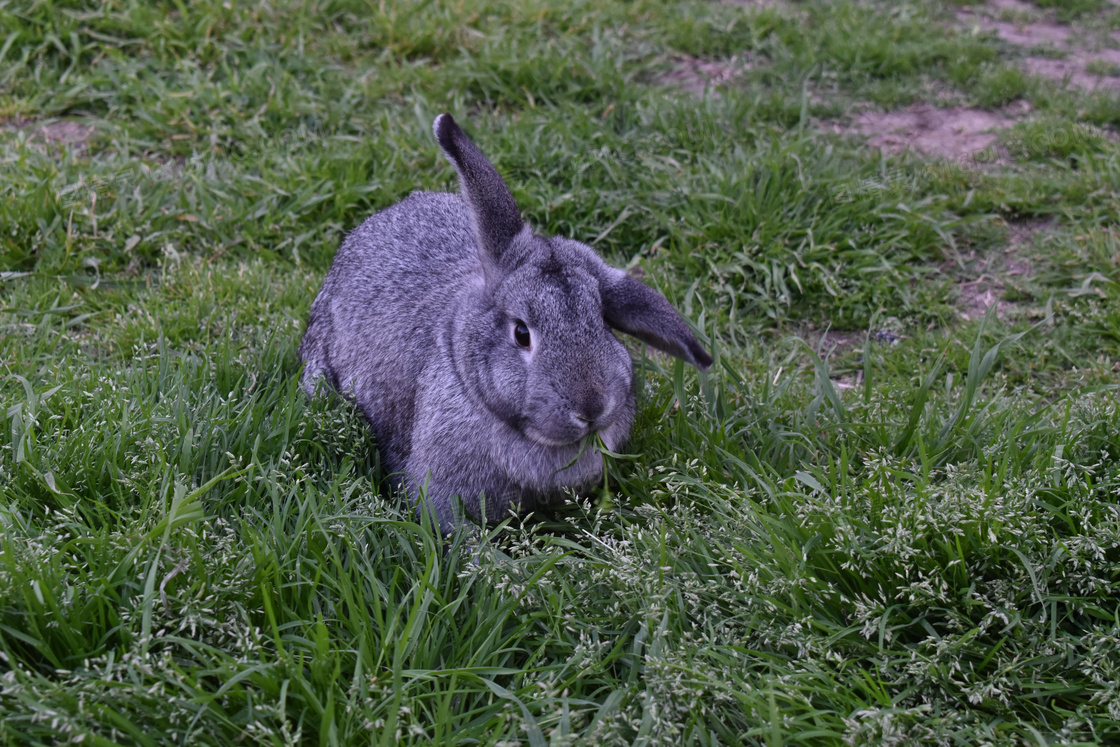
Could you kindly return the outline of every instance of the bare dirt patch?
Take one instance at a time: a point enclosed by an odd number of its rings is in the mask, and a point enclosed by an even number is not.
[[[1013,120],[1001,113],[959,107],[937,108],[924,103],[906,109],[890,112],[864,112],[857,115],[848,130],[857,132],[868,138],[868,144],[890,154],[912,150],[929,156],[963,162],[990,148],[997,142],[998,137],[993,131],[1011,125]],[[834,131],[841,134],[845,132],[845,127],[833,122]]]
[[[827,328],[821,329],[810,323],[798,330],[799,336],[824,359],[831,359],[864,346],[868,338],[873,345],[892,346],[907,338],[902,332],[902,324],[897,318],[891,317],[880,321],[879,327],[869,330],[851,330]]]
[[[1011,304],[1002,299],[1005,287],[1001,279],[993,275],[981,274],[977,280],[962,282],[957,285],[958,301],[958,309],[962,319],[967,320],[979,319],[986,315],[990,307],[996,306],[996,317],[1002,320],[1006,317]]]
[[[891,317],[881,321],[881,327],[869,330],[839,330],[830,328],[820,329],[810,323],[798,330],[798,336],[824,360],[834,364],[846,356],[864,348],[868,341],[874,347],[892,347],[908,337],[901,332],[902,326],[897,318]],[[837,389],[846,390],[858,387],[862,383],[863,371],[862,369],[844,373],[830,372],[830,380]]]
[[[995,10],[1021,14],[1030,16],[1038,13],[1040,8],[1024,0],[988,0],[987,6]]]
[[[1096,53],[1072,53],[1064,59],[1055,59],[1028,57],[1023,63],[1023,69],[1031,75],[1066,82],[1081,89],[1092,91],[1099,89],[1110,90],[1120,90],[1120,77],[1097,75],[1089,71],[1091,64],[1103,62],[1114,68],[1120,68],[1120,50],[1103,50]]]
[[[1051,230],[1054,224],[1052,219],[1008,223],[1008,240],[1006,244],[981,254],[973,252],[963,258],[970,279],[963,280],[957,284],[957,308],[963,320],[981,319],[994,305],[996,317],[1005,321],[1021,312],[1020,304],[1006,297],[1009,289],[1020,286],[1034,274],[1034,268],[1026,252],[1034,244],[1037,235]]]
[[[994,20],[987,17],[979,17],[980,28],[987,31],[993,31],[1003,40],[1012,44],[1031,47],[1051,45],[1057,47],[1064,47],[1070,38],[1072,31],[1069,27],[1062,24],[1042,21],[1034,23],[1016,23]]]
[[[12,129],[26,132],[28,143],[49,145],[72,146],[83,156],[88,154],[88,143],[96,129],[94,125],[72,120],[58,120],[43,122],[36,120],[16,120],[5,125],[5,129]]]
[[[655,82],[662,85],[673,86],[694,94],[701,95],[709,89],[713,89],[713,95],[719,96],[716,89],[729,83],[751,66],[747,59],[739,56],[734,56],[726,60],[708,60],[686,55],[677,55],[672,60],[670,69],[658,77]]]
[[[810,327],[803,334],[804,338],[825,360],[863,345],[865,332],[853,330],[842,330],[828,329],[823,331],[815,330]]]
[[[1027,55],[1020,61],[1020,67],[1030,75],[1063,82],[1085,90],[1120,90],[1120,78],[1107,72],[1120,70],[1120,32],[1092,32],[1088,29],[1078,29],[1054,20],[1050,14],[1018,0],[994,0],[983,7],[962,7],[958,12],[958,19],[971,29],[995,33],[1004,42],[1027,50]]]

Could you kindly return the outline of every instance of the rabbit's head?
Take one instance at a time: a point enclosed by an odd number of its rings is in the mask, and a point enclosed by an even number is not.
[[[591,248],[572,239],[537,237],[523,221],[518,206],[496,170],[447,114],[436,118],[433,129],[444,153],[458,172],[462,196],[468,207],[483,272],[468,290],[452,324],[450,340],[458,374],[492,413],[535,442],[548,446],[572,445],[596,431],[612,449],[625,440],[632,417],[632,364],[625,348],[611,330],[627,332],[704,370],[713,362],[671,305],[648,286],[605,264]]]

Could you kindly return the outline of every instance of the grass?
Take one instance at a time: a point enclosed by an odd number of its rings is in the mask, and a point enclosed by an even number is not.
[[[950,3],[803,2],[755,8],[692,2],[483,2],[372,5],[358,2],[156,4],[120,0],[0,5],[0,301],[0,741],[13,744],[663,744],[1108,744],[1120,739],[1120,512],[1118,192],[1117,99],[1029,78],[994,38],[953,31]],[[452,110],[507,177],[534,227],[588,241],[618,266],[636,265],[697,324],[719,360],[708,376],[635,348],[641,406],[626,456],[612,460],[603,493],[458,536],[449,550],[385,492],[376,448],[354,409],[301,394],[296,349],[308,308],[344,230],[415,189],[454,189],[453,174],[431,141],[431,119]],[[985,165],[882,156],[819,125],[858,105],[904,106],[943,96],[990,108],[1025,96],[1035,113],[1001,133],[997,159]],[[718,96],[697,97],[657,85],[679,55],[751,62]],[[961,319],[963,287],[1001,256],[1032,271],[1003,277],[1004,318]],[[1117,12],[1086,1],[1076,17],[1114,23]],[[1009,233],[1027,221],[1046,230],[1011,248]],[[77,143],[49,139],[76,123],[94,128]]]

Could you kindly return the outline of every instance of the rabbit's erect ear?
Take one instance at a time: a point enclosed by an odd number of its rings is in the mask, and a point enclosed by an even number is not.
[[[608,325],[620,331],[630,334],[664,352],[680,358],[701,370],[708,370],[713,362],[712,357],[704,350],[679,314],[666,299],[650,287],[620,271],[611,268],[600,282],[604,318]]]
[[[449,114],[440,114],[433,123],[433,131],[446,157],[458,172],[461,194],[468,206],[474,229],[484,255],[482,259],[485,265],[500,266],[506,250],[524,226],[520,211],[507,186],[495,168],[464,133]]]

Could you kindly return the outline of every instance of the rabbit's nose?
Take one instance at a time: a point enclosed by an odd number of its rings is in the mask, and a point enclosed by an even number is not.
[[[598,396],[592,396],[585,399],[577,411],[573,413],[574,417],[581,423],[589,427],[594,427],[601,419],[607,408],[603,398]]]

